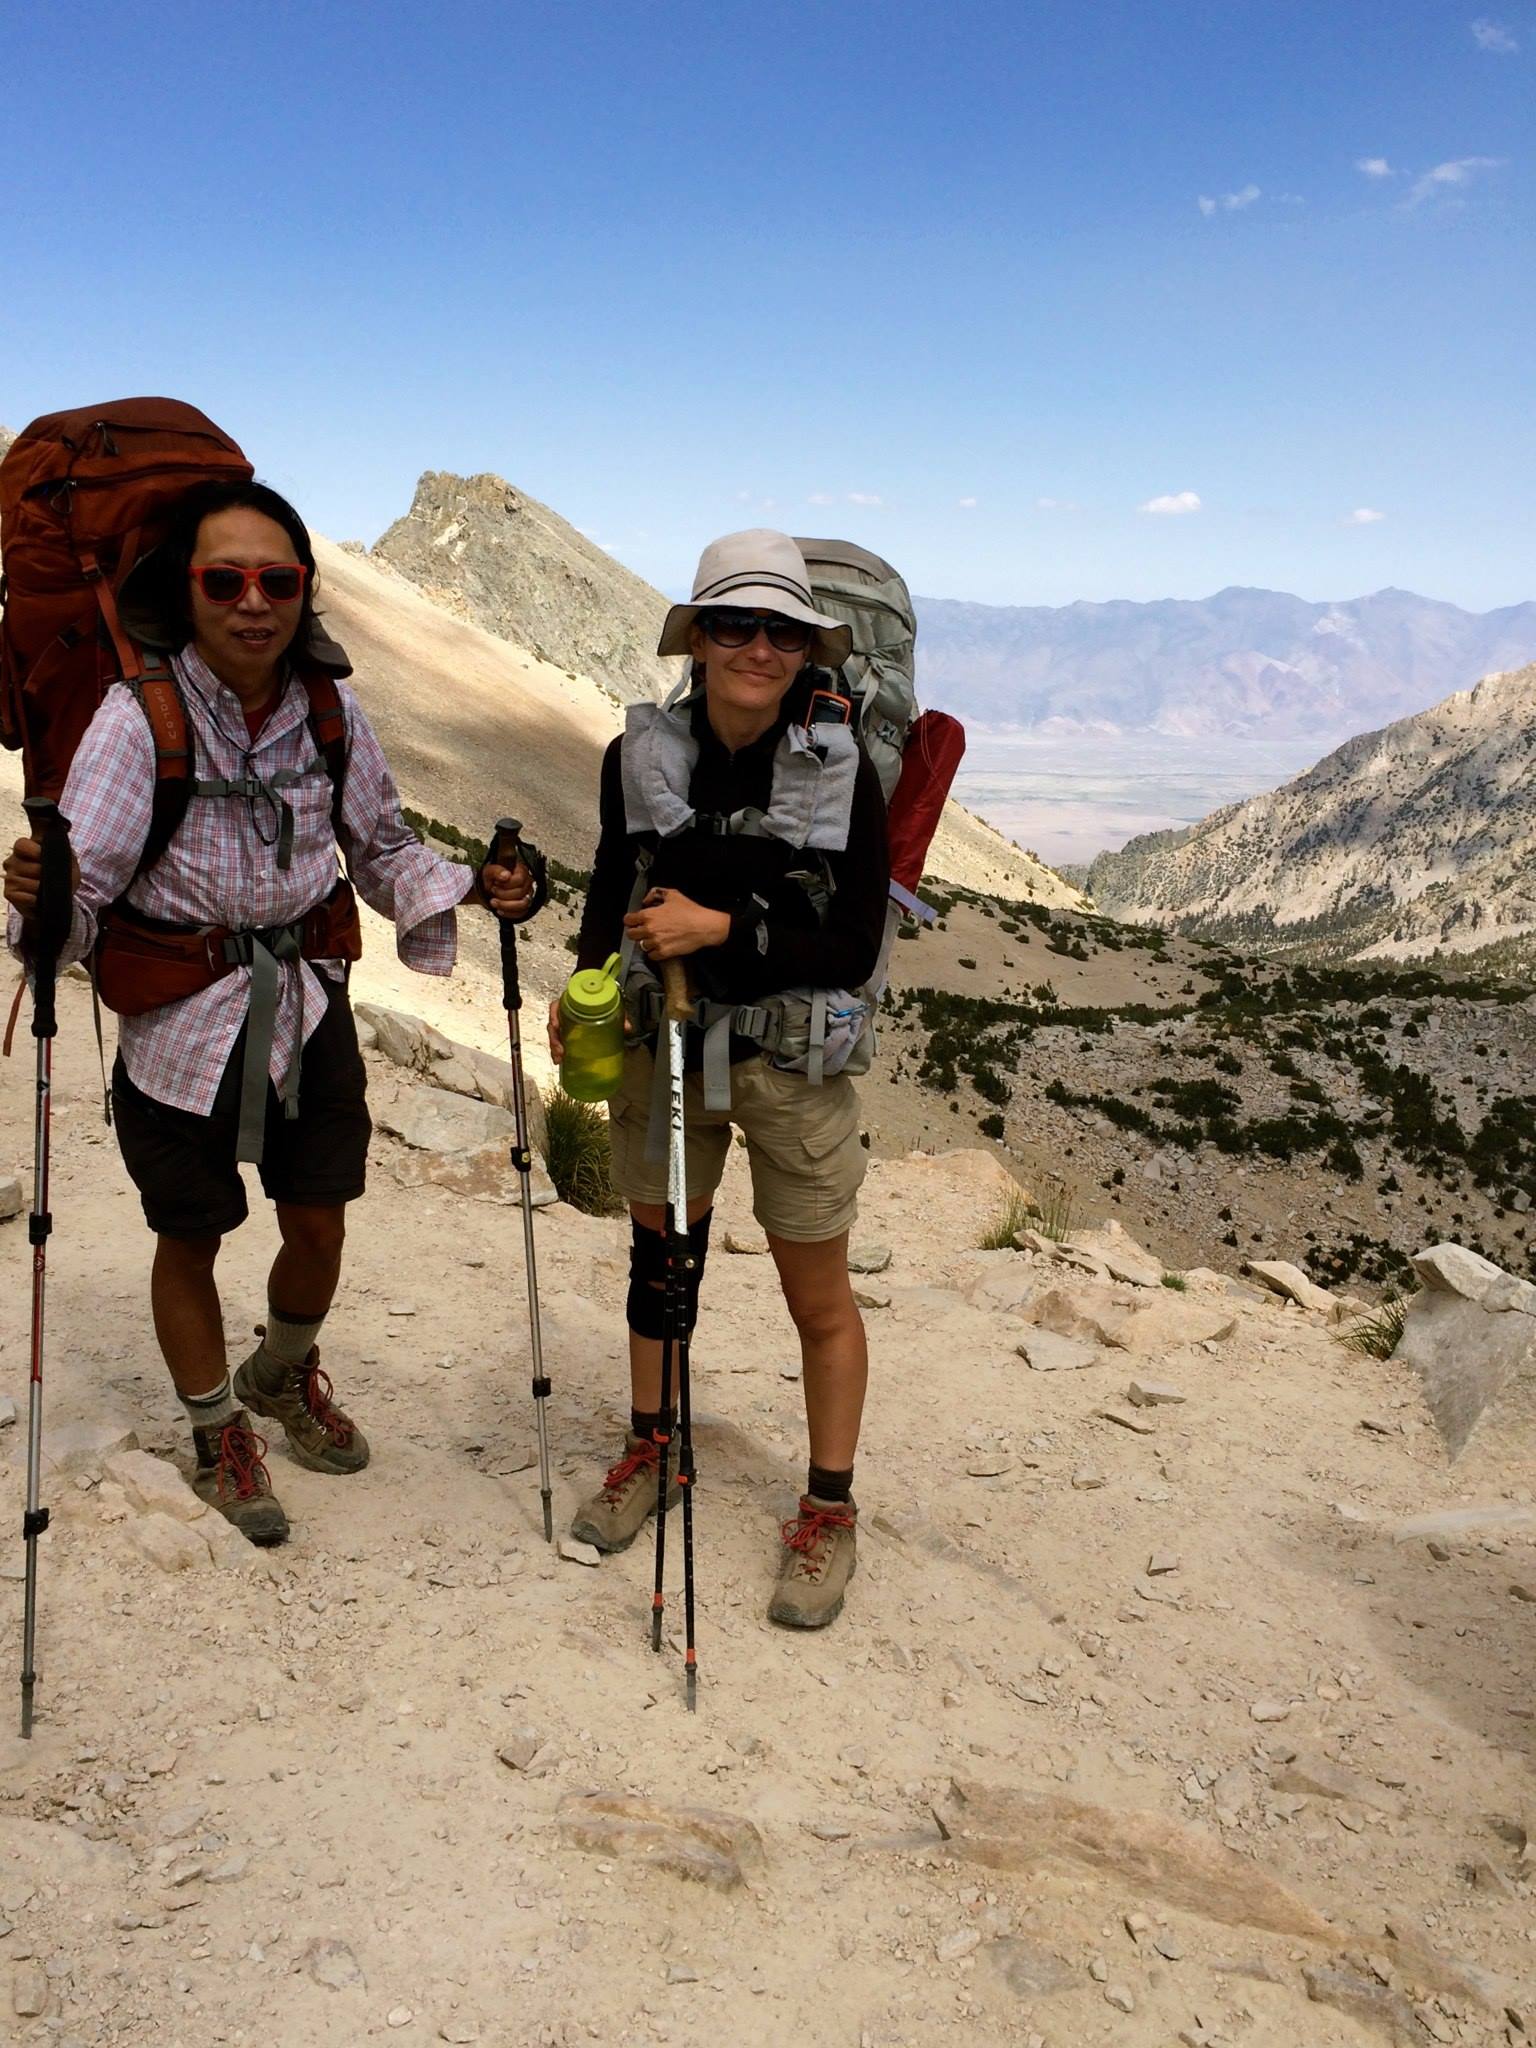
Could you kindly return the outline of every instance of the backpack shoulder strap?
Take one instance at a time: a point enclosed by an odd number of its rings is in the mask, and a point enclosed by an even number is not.
[[[167,662],[155,661],[135,677],[126,681],[147,721],[155,751],[155,769],[150,826],[133,878],[137,879],[161,858],[185,817],[192,792],[192,741],[186,705],[173,671]]]
[[[332,822],[337,841],[346,849],[350,838],[342,816],[348,756],[345,714],[335,676],[323,669],[307,666],[299,670],[299,678],[309,700],[308,724],[317,752],[324,764],[332,785]]]

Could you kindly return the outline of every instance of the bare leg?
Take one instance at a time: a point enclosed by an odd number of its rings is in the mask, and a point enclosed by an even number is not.
[[[338,1284],[345,1236],[345,1204],[320,1206],[277,1203],[275,1207],[282,1243],[269,1274],[268,1297],[271,1304],[296,1321],[318,1321],[329,1311]]]
[[[213,1271],[222,1241],[218,1234],[180,1239],[161,1235],[157,1239],[151,1279],[151,1303],[156,1336],[179,1395],[207,1394],[218,1387],[227,1370],[221,1306]]]
[[[868,1376],[867,1347],[862,1319],[853,1298],[847,1266],[847,1233],[816,1243],[790,1241],[769,1234],[768,1240],[788,1306],[800,1336],[811,1462],[836,1473],[854,1466]]]
[[[655,1414],[660,1407],[662,1348],[661,1341],[644,1337],[630,1329],[628,1333],[632,1407],[643,1414]],[[630,1213],[635,1223],[660,1235],[665,1229],[665,1206],[631,1202]],[[687,1206],[687,1222],[690,1227],[712,1208],[713,1193],[690,1200]],[[663,1283],[652,1282],[659,1292]],[[675,1382],[672,1396],[676,1399]]]

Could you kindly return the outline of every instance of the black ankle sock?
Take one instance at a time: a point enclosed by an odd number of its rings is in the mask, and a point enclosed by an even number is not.
[[[853,1472],[852,1466],[845,1471],[828,1470],[812,1462],[808,1468],[807,1493],[817,1499],[833,1503],[848,1503],[851,1499]]]
[[[675,1409],[665,1417],[660,1411],[649,1413],[631,1409],[631,1430],[633,1435],[647,1442],[654,1441],[657,1432],[665,1424],[670,1434],[675,1434],[678,1413]]]

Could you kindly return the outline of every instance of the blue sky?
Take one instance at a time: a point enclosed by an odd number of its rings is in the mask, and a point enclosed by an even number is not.
[[[421,469],[496,470],[553,506],[664,588],[685,587],[702,541],[739,524],[851,534],[894,558],[921,592],[1005,603],[1202,595],[1233,581],[1339,598],[1394,583],[1479,608],[1534,597],[1536,7],[1287,0],[1274,4],[773,4],[421,4],[109,5],[0,0],[7,192],[0,216],[0,421],[129,391],[162,391],[203,404],[325,533],[371,539],[406,506]]]

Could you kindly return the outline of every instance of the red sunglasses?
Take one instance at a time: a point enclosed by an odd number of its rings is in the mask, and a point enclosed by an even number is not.
[[[210,604],[230,606],[240,603],[254,582],[269,603],[282,604],[296,602],[302,595],[308,571],[304,564],[276,563],[249,569],[233,564],[211,564],[190,570],[190,575]]]

